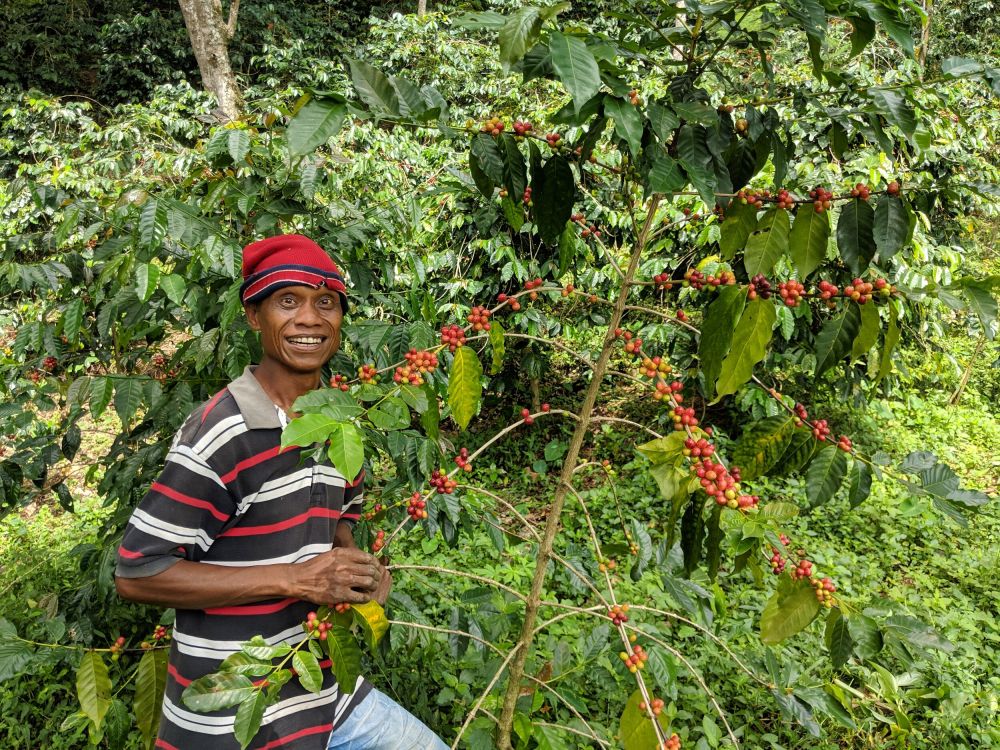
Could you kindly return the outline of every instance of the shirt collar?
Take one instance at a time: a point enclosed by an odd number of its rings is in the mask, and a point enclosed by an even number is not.
[[[253,374],[255,366],[247,366],[242,374],[227,387],[236,402],[248,429],[280,429],[282,425],[277,412],[278,407],[265,392]]]

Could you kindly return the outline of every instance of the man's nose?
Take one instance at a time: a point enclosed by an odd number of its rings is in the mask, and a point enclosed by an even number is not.
[[[323,319],[319,311],[313,303],[307,303],[299,306],[296,312],[295,320],[298,325],[322,325]]]

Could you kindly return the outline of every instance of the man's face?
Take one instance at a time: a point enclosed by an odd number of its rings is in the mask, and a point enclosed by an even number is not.
[[[251,328],[261,331],[261,343],[265,357],[276,361],[292,372],[301,373],[316,373],[338,351],[343,313],[337,293],[325,287],[289,286],[276,291],[256,305],[248,305],[245,309]]]

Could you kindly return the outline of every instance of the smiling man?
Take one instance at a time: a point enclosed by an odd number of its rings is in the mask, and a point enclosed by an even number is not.
[[[260,333],[263,359],[190,415],[174,439],[162,472],[130,519],[119,550],[116,583],[122,597],[177,610],[157,747],[161,750],[238,750],[233,734],[235,709],[205,714],[187,710],[180,696],[191,681],[216,670],[220,662],[256,634],[271,643],[296,643],[305,636],[301,623],[318,605],[376,600],[384,604],[391,586],[390,575],[375,557],[355,547],[352,530],[361,509],[362,476],[346,479],[329,465],[302,458],[301,449],[280,449],[281,431],[292,415],[294,400],[321,384],[322,368],[340,348],[342,318],[347,309],[346,286],[336,266],[320,246],[301,235],[282,235],[250,244],[244,249],[242,298],[249,325]],[[307,693],[295,680],[283,686],[279,702],[265,711],[261,729],[249,747],[258,750],[439,750],[446,745],[411,714],[360,678],[352,694],[342,694],[328,668],[320,694]]]

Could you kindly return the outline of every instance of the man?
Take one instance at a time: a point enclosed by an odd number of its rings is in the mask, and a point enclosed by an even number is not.
[[[263,360],[192,413],[176,436],[162,472],[130,519],[119,552],[115,583],[124,599],[177,609],[157,748],[164,750],[237,750],[233,729],[235,709],[204,714],[187,710],[180,697],[189,682],[217,669],[222,660],[255,634],[263,635],[269,643],[296,643],[306,635],[300,625],[317,605],[376,600],[384,604],[391,586],[391,576],[375,557],[357,548],[351,530],[361,511],[363,475],[349,482],[331,466],[303,459],[299,449],[280,450],[280,432],[292,415],[295,399],[320,385],[322,367],[339,349],[343,316],[347,309],[346,286],[335,265],[319,245],[300,235],[284,235],[253,243],[244,248],[242,298],[250,327],[260,332]],[[279,702],[265,711],[261,729],[249,747],[259,750],[420,750],[447,747],[427,727],[360,677],[352,694],[342,694],[328,668],[320,694],[307,692],[293,680],[283,687]]]

